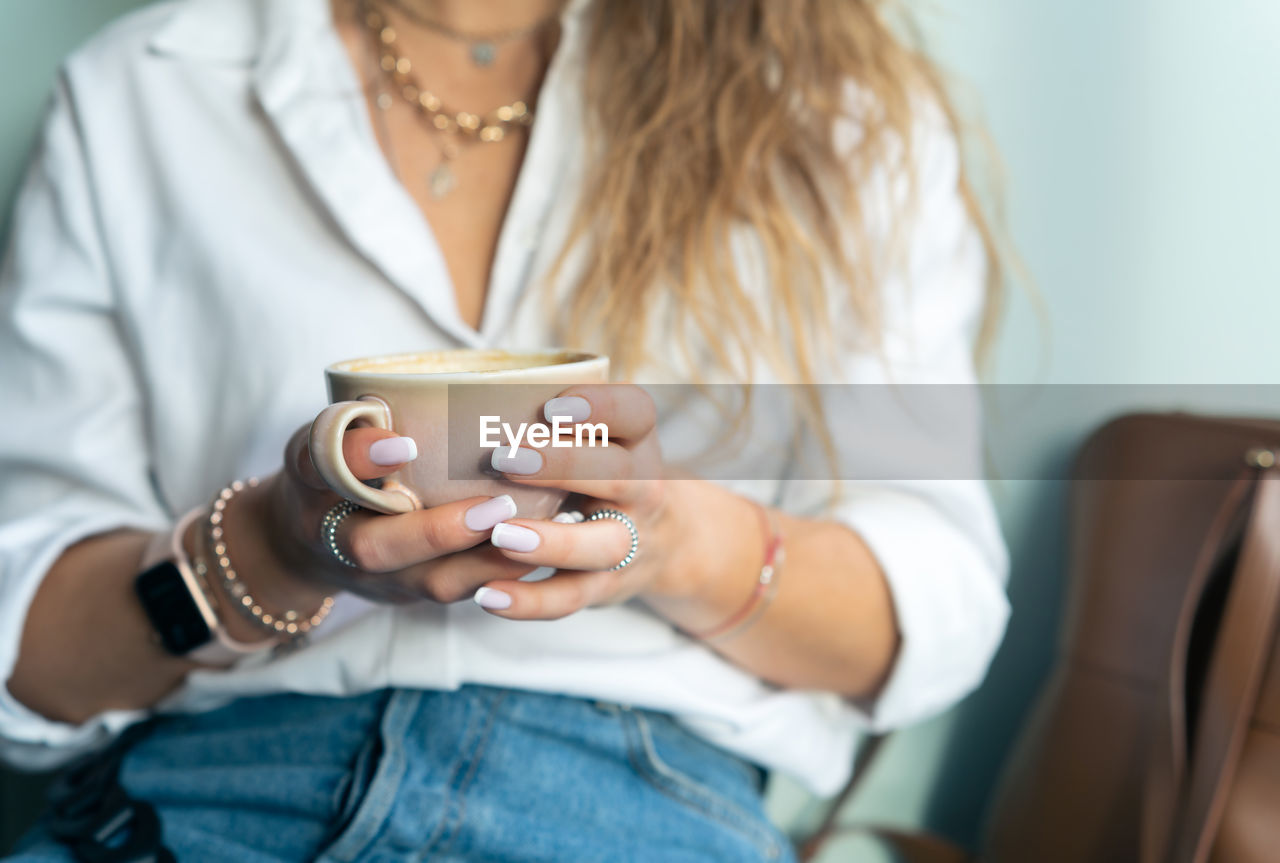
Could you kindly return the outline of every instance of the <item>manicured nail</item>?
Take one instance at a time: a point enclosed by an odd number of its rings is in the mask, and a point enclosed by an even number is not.
[[[567,511],[559,513],[551,519],[553,522],[563,524],[573,524],[582,522],[586,517],[580,512],[576,511]]]
[[[591,410],[590,403],[584,398],[573,396],[552,398],[544,404],[544,417],[548,423],[553,423],[556,417],[568,417],[573,423],[582,422],[589,418]]]
[[[547,579],[552,576],[557,572],[556,568],[547,566],[542,566],[535,569],[519,578],[520,581],[529,582],[535,582]]]
[[[525,475],[537,473],[543,467],[543,460],[540,454],[535,450],[527,448],[514,448],[507,446],[501,446],[494,449],[491,459],[491,465],[494,470],[506,473]]]
[[[487,500],[468,509],[464,516],[464,521],[467,528],[473,531],[486,531],[491,529],[497,524],[515,516],[517,509],[511,495],[502,495]]]
[[[375,442],[369,447],[369,458],[375,465],[388,466],[400,464],[412,461],[418,457],[418,450],[415,442],[411,437],[403,437],[384,438]]]
[[[502,591],[487,587],[480,587],[475,593],[473,597],[474,602],[482,608],[496,610],[501,610],[509,608],[513,602],[510,595]]]
[[[497,548],[520,552],[530,552],[536,550],[540,543],[540,537],[534,530],[504,522],[496,525],[491,535],[491,544]]]

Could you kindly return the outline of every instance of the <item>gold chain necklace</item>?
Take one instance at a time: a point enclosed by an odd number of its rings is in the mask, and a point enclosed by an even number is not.
[[[413,74],[411,60],[398,51],[396,31],[383,14],[366,0],[358,5],[364,23],[379,55],[378,65],[390,90],[397,92],[432,132],[449,136],[459,143],[497,143],[503,140],[512,128],[531,126],[534,118],[533,112],[524,101],[518,100],[483,114],[447,108],[437,95],[422,87]],[[457,146],[439,146],[441,161],[428,177],[428,187],[433,199],[442,200],[458,184],[451,163],[458,152]],[[377,96],[379,110],[389,110],[393,101],[392,93],[384,91]]]

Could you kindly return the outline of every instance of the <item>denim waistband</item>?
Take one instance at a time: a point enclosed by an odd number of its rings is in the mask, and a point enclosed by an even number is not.
[[[762,811],[762,771],[685,730],[667,715],[617,704],[520,690],[467,686],[455,691],[387,690],[349,698],[288,694],[243,699],[214,712],[161,718],[122,761],[121,781],[132,797],[152,803],[160,815],[165,844],[182,860],[290,861],[315,859],[329,863],[364,861],[709,861],[792,860],[791,847]],[[47,838],[37,833],[26,843],[26,854],[53,853]],[[20,860],[66,860],[66,856],[19,856]]]

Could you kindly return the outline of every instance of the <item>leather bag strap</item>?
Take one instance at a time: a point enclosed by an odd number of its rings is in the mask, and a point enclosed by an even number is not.
[[[838,823],[840,814],[859,788],[888,739],[888,735],[875,735],[868,738],[859,752],[850,777],[844,789],[828,807],[825,818],[816,830],[797,845],[797,858],[804,863],[815,860],[827,843],[841,836],[854,835],[865,835],[873,837],[892,849],[902,863],[971,863],[974,859],[967,851],[939,836],[892,827],[866,824],[842,825]]]
[[[868,831],[893,849],[902,863],[976,863],[976,858],[959,846],[943,838],[931,834],[910,832],[889,828],[872,828]]]
[[[1196,744],[1189,766],[1187,790],[1172,850],[1171,863],[1204,863],[1209,859],[1256,702],[1280,617],[1280,471],[1272,470],[1262,472],[1254,504],[1206,680],[1197,727]]]
[[[869,735],[856,755],[849,779],[837,797],[827,805],[825,816],[819,826],[797,844],[797,856],[801,863],[808,863],[816,858],[825,844],[841,830],[839,823],[840,814],[848,802],[852,799],[866,777],[888,738],[888,735]]]
[[[1280,615],[1280,471],[1248,471],[1228,492],[1202,547],[1178,623],[1163,702],[1157,716],[1144,796],[1142,863],[1204,863],[1208,858],[1221,818]],[[1201,697],[1195,749],[1188,759],[1185,709],[1187,656],[1195,614],[1213,569],[1225,551],[1231,528],[1244,511],[1248,515],[1244,535]]]
[[[892,851],[897,863],[978,863],[978,859],[955,843],[930,833],[912,831],[899,828],[870,825],[851,825],[833,831],[826,837],[828,841],[842,836],[853,835],[863,835],[873,838]]]
[[[1233,528],[1248,511],[1256,478],[1255,471],[1244,471],[1231,486],[1214,516],[1194,563],[1176,623],[1169,663],[1152,731],[1152,747],[1149,754],[1143,794],[1141,863],[1163,863],[1167,857],[1175,828],[1178,808],[1186,775],[1187,719],[1185,714],[1187,661],[1196,614],[1216,566],[1228,548]]]
[[[823,836],[820,845],[809,847],[798,859],[802,861],[814,861],[820,849],[830,842],[844,836],[865,836],[876,840],[894,853],[894,859],[902,863],[977,863],[978,859],[965,849],[945,838],[926,832],[869,824],[854,824],[828,830]]]

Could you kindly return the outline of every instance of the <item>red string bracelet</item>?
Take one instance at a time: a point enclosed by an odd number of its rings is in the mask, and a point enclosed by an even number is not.
[[[745,629],[756,621],[776,595],[778,584],[777,573],[783,557],[782,534],[775,527],[765,508],[752,500],[760,516],[764,537],[764,560],[752,594],[741,608],[721,624],[700,633],[690,633],[696,638],[706,641],[720,639]]]

